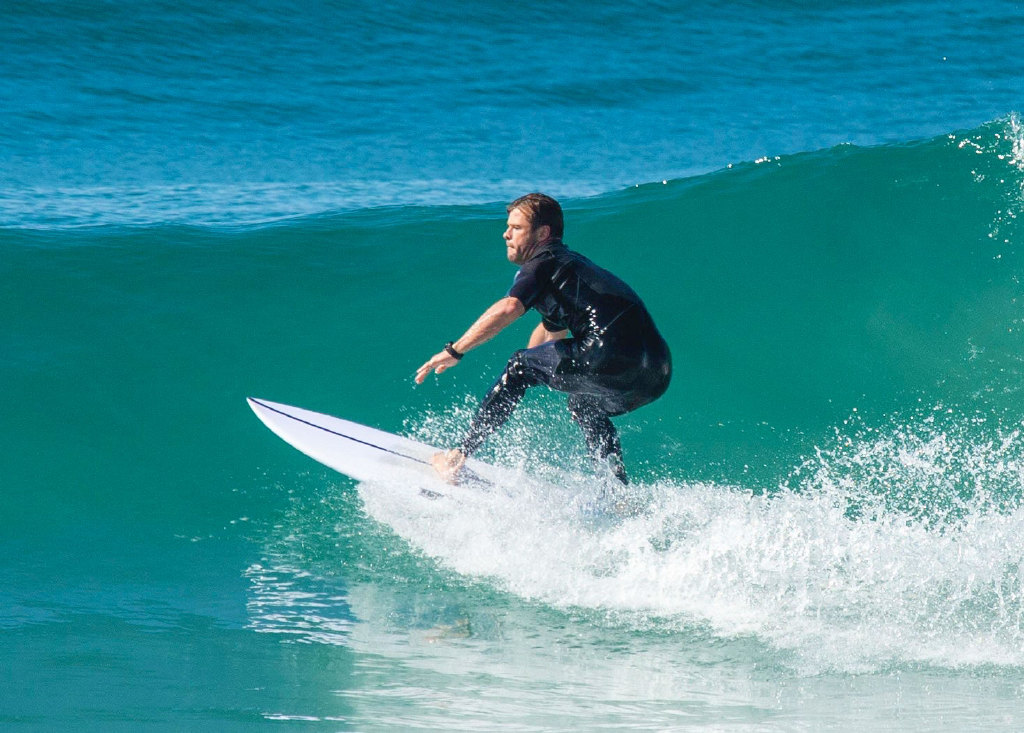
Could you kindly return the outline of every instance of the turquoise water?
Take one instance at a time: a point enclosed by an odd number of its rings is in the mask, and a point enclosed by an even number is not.
[[[859,3],[842,9],[782,3],[551,9],[541,5],[354,8],[346,4],[217,6],[97,3],[11,3],[0,36],[0,246],[0,405],[0,549],[0,724],[9,729],[328,730],[547,730],[616,727],[685,730],[1020,730],[1024,673],[1024,428],[1019,216],[1024,205],[1024,136],[1017,40],[1024,25],[1020,4]],[[414,369],[505,291],[514,271],[503,257],[504,201],[539,188],[565,201],[568,242],[624,277],[645,299],[674,351],[676,376],[665,398],[616,422],[645,513],[615,524],[573,510],[594,486],[576,431],[558,395],[533,392],[485,457],[538,473],[568,467],[576,479],[544,494],[526,480],[510,501],[487,499],[458,513],[417,513],[400,486],[361,486],[312,462],[266,431],[244,403],[253,394],[445,444],[463,430],[479,395],[534,325],[525,319],[441,377],[414,387]]]

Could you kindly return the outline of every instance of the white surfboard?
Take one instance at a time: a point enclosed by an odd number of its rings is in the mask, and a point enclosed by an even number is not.
[[[248,404],[267,427],[285,441],[306,455],[339,472],[360,481],[385,480],[404,480],[422,489],[443,489],[449,485],[442,481],[428,461],[439,449],[408,438],[332,416],[261,399],[248,398]],[[460,484],[490,485],[494,480],[496,468],[472,459],[466,464]]]

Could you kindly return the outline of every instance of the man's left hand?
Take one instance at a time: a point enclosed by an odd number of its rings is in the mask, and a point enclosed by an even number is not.
[[[426,378],[431,371],[438,375],[459,362],[446,351],[441,351],[435,355],[418,369],[416,375],[415,380],[416,384],[421,384]]]

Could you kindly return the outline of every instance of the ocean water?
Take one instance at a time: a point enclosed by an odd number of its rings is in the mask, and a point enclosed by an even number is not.
[[[0,32],[0,643],[0,726],[6,730],[684,730],[705,731],[1020,730],[1024,724],[1024,148],[1021,2],[776,2],[442,4],[115,2],[6,2]],[[403,486],[360,485],[309,460],[270,434],[245,406],[250,395],[311,408],[444,445],[461,434],[479,396],[534,325],[527,317],[442,376],[415,387],[414,370],[505,291],[513,273],[502,248],[505,201],[541,189],[564,201],[567,242],[624,277],[643,296],[674,351],[675,380],[663,399],[617,421],[641,514],[614,522],[578,510],[597,485],[560,396],[535,390],[483,456],[525,473],[515,491],[452,511],[410,504]],[[529,477],[567,468],[574,479],[542,492]]]

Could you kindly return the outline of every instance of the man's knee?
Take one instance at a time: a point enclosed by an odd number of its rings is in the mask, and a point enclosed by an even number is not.
[[[506,365],[504,375],[504,379],[530,387],[545,384],[550,385],[557,369],[558,362],[557,355],[540,347],[532,349],[521,349],[513,352]]]
[[[576,394],[569,394],[567,404],[570,414],[575,421],[579,423],[593,418],[599,412],[596,405],[593,401]]]
[[[521,349],[512,353],[506,365],[505,371],[508,374],[522,375],[526,372],[528,363],[525,355],[526,349]]]

